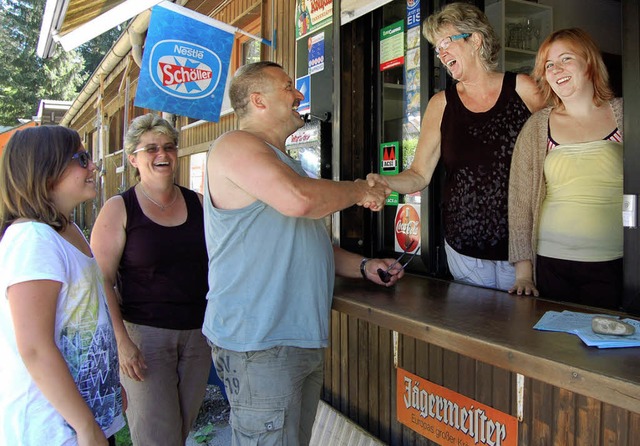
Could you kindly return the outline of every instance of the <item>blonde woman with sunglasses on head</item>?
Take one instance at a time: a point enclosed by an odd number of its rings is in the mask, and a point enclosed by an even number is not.
[[[119,380],[116,342],[99,269],[84,235],[69,217],[77,205],[96,197],[95,178],[96,167],[83,147],[78,133],[71,129],[55,126],[40,126],[15,132],[4,149],[0,171],[0,349],[0,444],[28,446],[115,445],[113,435],[124,426],[123,397]]]
[[[202,403],[211,366],[210,350],[201,331],[206,304],[208,259],[205,244],[201,195],[175,184],[174,178],[178,163],[178,133],[169,122],[154,113],[133,119],[125,137],[125,151],[131,166],[135,168],[139,182],[128,190],[109,199],[100,212],[92,231],[91,244],[103,273],[117,340],[122,382],[130,398],[127,416],[133,444],[137,446],[163,445],[176,446],[184,444]]]
[[[442,202],[446,252],[449,269],[455,279],[467,283],[506,290],[514,282],[514,268],[508,261],[507,191],[512,150],[519,130],[530,115],[543,105],[535,84],[526,74],[503,73],[496,71],[499,45],[497,36],[484,13],[475,6],[464,3],[452,3],[427,18],[423,25],[423,34],[434,47],[437,56],[455,82],[449,88],[436,94],[430,99],[424,116],[414,160],[410,168],[394,176],[368,175],[366,179],[385,183],[393,190],[406,194],[422,190],[428,186],[438,163],[442,158],[446,173]]]

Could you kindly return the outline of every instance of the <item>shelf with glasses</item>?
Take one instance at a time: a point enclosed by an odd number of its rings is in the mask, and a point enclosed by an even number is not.
[[[553,29],[553,7],[523,0],[485,0],[485,11],[500,40],[501,48],[499,56],[499,70],[506,70],[518,72],[530,72],[533,67],[538,46]]]

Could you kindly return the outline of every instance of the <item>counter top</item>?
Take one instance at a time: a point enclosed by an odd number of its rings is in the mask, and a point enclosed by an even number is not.
[[[566,310],[588,312],[611,313],[605,310],[559,303],[528,297],[518,297],[504,292],[436,279],[407,275],[393,287],[384,288],[362,280],[337,278],[334,294],[333,309],[480,361],[635,412],[640,413],[640,347],[604,349],[588,347],[574,334],[540,331],[532,328],[545,312]]]

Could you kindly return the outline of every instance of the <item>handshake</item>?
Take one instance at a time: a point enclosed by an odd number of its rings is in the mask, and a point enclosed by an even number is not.
[[[356,179],[355,183],[362,197],[356,204],[374,211],[379,211],[383,209],[387,197],[391,194],[392,190],[384,177],[378,174],[368,174],[366,180]]]

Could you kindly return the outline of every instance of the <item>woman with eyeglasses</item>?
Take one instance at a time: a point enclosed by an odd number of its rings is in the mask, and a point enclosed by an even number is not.
[[[442,158],[446,174],[444,184],[442,202],[446,253],[449,269],[454,279],[471,284],[507,290],[515,278],[514,267],[508,263],[508,232],[507,213],[509,169],[512,151],[518,132],[528,117],[542,106],[541,98],[534,82],[526,74],[503,73],[496,71],[499,47],[498,38],[484,13],[475,6],[465,3],[452,3],[427,18],[423,24],[423,35],[434,47],[437,57],[455,82],[429,100],[423,119],[415,157],[410,168],[394,176],[369,174],[367,178],[370,182],[386,182],[391,189],[404,194],[414,193],[428,186],[438,163]]]
[[[96,197],[95,176],[96,168],[76,131],[60,126],[40,126],[17,131],[6,144],[0,164],[0,329],[0,444],[31,446],[92,445],[115,445],[114,434],[124,426],[123,395],[119,380],[116,342],[99,269],[83,233],[70,218],[75,206]]]
[[[510,258],[516,265],[516,279],[510,291],[519,295],[540,295],[546,298],[618,310],[621,304],[623,279],[623,236],[622,213],[623,177],[623,100],[614,96],[608,82],[608,74],[599,50],[591,37],[579,28],[556,30],[541,45],[537,55],[533,75],[550,106],[533,115],[524,126],[515,146],[511,171],[509,203]]]
[[[133,445],[184,445],[202,402],[212,362],[209,348],[201,331],[206,304],[208,260],[205,244],[201,195],[175,184],[174,178],[178,163],[177,143],[179,134],[169,122],[157,115],[151,113],[132,120],[125,137],[124,149],[139,181],[135,186],[109,199],[101,209],[92,231],[91,244],[103,273],[117,340],[122,382],[131,401],[126,412]]]

